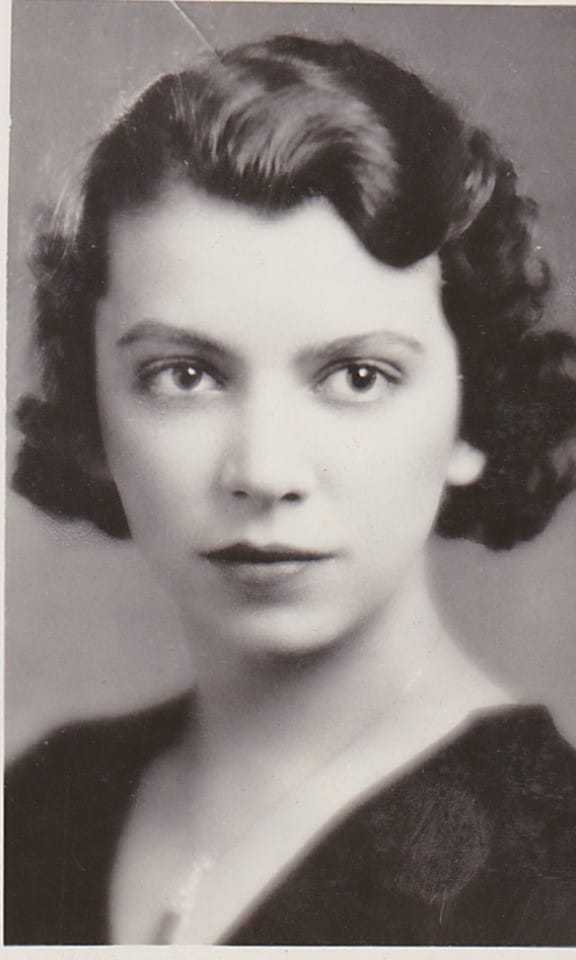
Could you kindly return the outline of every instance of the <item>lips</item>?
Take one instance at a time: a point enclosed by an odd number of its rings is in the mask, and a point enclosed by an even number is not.
[[[217,569],[229,584],[237,587],[254,599],[265,599],[272,600],[282,598],[290,591],[306,582],[308,576],[337,555],[333,553],[305,550],[281,544],[273,544],[262,546],[244,542],[203,552],[201,556]]]
[[[271,564],[297,562],[311,562],[329,559],[335,554],[297,549],[283,545],[267,545],[262,547],[247,543],[236,543],[225,547],[201,553],[204,558],[216,563],[229,564]]]

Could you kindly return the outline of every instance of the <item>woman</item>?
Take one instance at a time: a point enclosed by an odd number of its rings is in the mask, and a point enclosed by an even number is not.
[[[515,172],[484,133],[466,126],[450,106],[394,63],[360,46],[282,37],[230,51],[183,74],[164,76],[102,137],[87,166],[79,195],[39,239],[37,253],[37,334],[44,365],[44,396],[22,400],[18,417],[25,436],[15,476],[15,488],[53,515],[87,518],[112,537],[132,536],[175,597],[198,666],[195,696],[135,716],[65,728],[16,762],[8,779],[6,897],[8,943],[452,944],[566,944],[576,942],[576,759],[543,709],[520,707],[465,656],[438,616],[429,585],[425,545],[432,529],[502,548],[537,535],[574,481],[568,446],[576,425],[576,382],[569,369],[576,346],[567,334],[541,329],[549,272],[530,241],[534,204],[517,194]]]

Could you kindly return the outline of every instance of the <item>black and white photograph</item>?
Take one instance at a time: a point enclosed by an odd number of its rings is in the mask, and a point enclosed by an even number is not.
[[[5,657],[4,940],[5,946],[120,946],[209,947],[576,947],[576,7],[136,0],[16,0],[12,3],[8,212]]]

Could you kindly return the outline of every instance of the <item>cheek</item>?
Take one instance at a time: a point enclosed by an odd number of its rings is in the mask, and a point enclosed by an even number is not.
[[[205,522],[213,479],[220,451],[214,431],[200,428],[193,430],[168,428],[157,421],[151,423],[135,416],[120,417],[108,414],[103,410],[102,429],[110,470],[118,488],[134,539],[139,543],[157,550],[162,548],[162,543],[169,540],[173,547],[180,531],[183,539],[189,539],[194,527]]]
[[[368,430],[357,431],[342,439],[339,450],[341,489],[349,524],[354,524],[359,533],[361,525],[366,538],[373,544],[396,542],[401,549],[410,549],[426,539],[434,523],[446,482],[447,471],[455,440],[457,417],[457,394],[447,393],[440,403],[410,403],[388,416],[384,414],[380,422],[372,424]]]

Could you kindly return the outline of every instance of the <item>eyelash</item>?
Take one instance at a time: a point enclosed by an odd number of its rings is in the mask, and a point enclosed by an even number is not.
[[[161,397],[162,393],[158,388],[158,381],[161,375],[170,373],[174,374],[192,371],[197,375],[201,382],[201,377],[210,377],[219,390],[224,386],[224,379],[209,363],[188,357],[158,360],[146,363],[136,371],[136,385],[139,392],[144,395]],[[199,391],[189,390],[177,390],[175,396]]]
[[[352,372],[366,371],[373,379],[365,385],[367,389],[366,394],[359,383],[357,391],[348,383],[352,395],[357,394],[352,402],[369,402],[375,399],[369,394],[374,383],[380,380],[384,393],[399,386],[404,378],[404,372],[396,364],[379,362],[373,360],[353,359],[348,358],[329,367],[318,380],[316,389],[320,392],[340,373],[345,374],[349,377]],[[336,402],[350,402],[349,397],[333,395],[330,399]],[[360,399],[364,393],[364,399]]]
[[[217,392],[225,387],[226,378],[206,362],[188,357],[182,357],[147,362],[138,369],[136,375],[136,384],[138,392],[147,396],[169,399],[200,393]],[[384,393],[399,386],[404,380],[404,371],[396,364],[379,362],[372,360],[346,358],[324,369],[316,379],[314,387],[315,392],[327,394],[327,399],[332,402],[368,402],[374,399],[370,394],[374,384],[381,380]],[[159,385],[159,378],[164,374],[176,375],[179,373],[191,373],[190,389],[180,388],[173,382],[175,390],[174,394],[163,393]],[[337,374],[345,374],[348,378],[354,371],[357,375],[361,371],[368,372],[368,379],[363,386],[360,382],[357,391],[347,380],[347,386],[350,391],[349,395],[338,395],[338,388],[333,385]],[[212,379],[213,385],[204,390],[197,390],[193,388],[202,382],[204,376]],[[198,378],[196,383],[192,382],[195,374]],[[330,396],[330,386],[332,386],[332,396]]]

